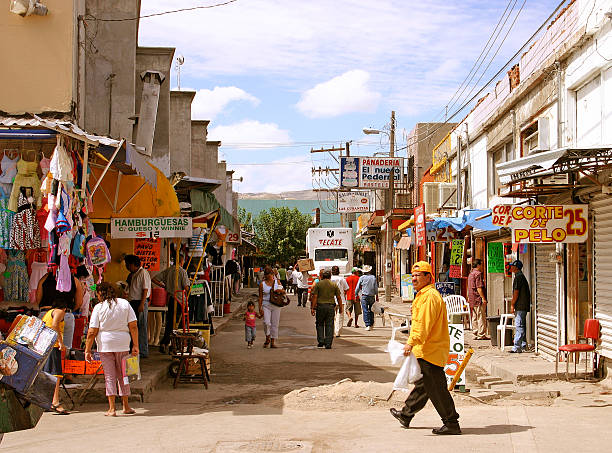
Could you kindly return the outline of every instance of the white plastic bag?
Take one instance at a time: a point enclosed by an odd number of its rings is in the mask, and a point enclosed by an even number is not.
[[[371,306],[371,311],[375,314],[382,314],[384,313],[384,309],[381,304],[377,301]]]
[[[404,344],[401,343],[395,340],[390,340],[385,351],[389,353],[390,359],[392,364],[395,365],[399,364],[401,359],[404,357]]]
[[[393,390],[409,390],[409,384],[412,384],[422,378],[421,370],[417,360],[413,353],[409,353],[411,354],[405,358],[403,363],[394,382]]]

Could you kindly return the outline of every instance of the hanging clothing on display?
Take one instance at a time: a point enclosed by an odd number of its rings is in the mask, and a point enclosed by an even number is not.
[[[5,249],[10,248],[10,236],[12,224],[13,222],[14,212],[8,210],[8,204],[9,200],[7,192],[0,186],[0,248]]]
[[[47,263],[43,262],[33,262],[29,282],[29,301],[35,304],[36,298],[36,293],[39,281],[47,272]]]
[[[0,185],[7,193],[11,192],[13,181],[17,173],[17,163],[19,160],[19,155],[20,154],[16,153],[16,157],[12,159],[5,153],[0,162],[0,168],[1,172],[0,177]]]
[[[10,248],[18,250],[24,250],[41,248],[39,225],[36,219],[36,214],[34,208],[34,204],[28,201],[30,192],[24,188],[19,193],[18,211],[13,218],[13,222],[10,234]]]
[[[73,181],[73,176],[72,172],[73,168],[73,161],[66,149],[64,145],[62,136],[58,136],[57,143],[50,161],[50,172],[55,180],[58,180],[64,182]]]
[[[37,173],[38,169],[38,162],[34,161],[27,161],[22,159],[17,162],[17,174],[15,177],[10,197],[8,208],[12,211],[16,212],[19,205],[19,195],[22,187],[32,188],[33,203],[36,209],[41,205],[41,183]]]
[[[29,297],[29,280],[25,258],[25,253],[20,250],[10,250],[7,252],[8,258],[6,271],[10,273],[10,278],[6,279],[4,290],[4,298],[8,301],[18,301],[27,302]]]

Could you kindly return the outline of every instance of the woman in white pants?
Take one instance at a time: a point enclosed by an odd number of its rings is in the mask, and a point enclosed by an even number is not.
[[[275,276],[274,271],[269,265],[264,268],[264,278],[259,287],[259,298],[258,302],[260,315],[262,315],[264,320],[264,330],[266,337],[263,347],[276,348],[275,342],[278,338],[278,330],[280,319],[280,314],[281,308],[270,303],[270,292],[274,287],[274,291],[280,290],[284,293],[283,287]]]

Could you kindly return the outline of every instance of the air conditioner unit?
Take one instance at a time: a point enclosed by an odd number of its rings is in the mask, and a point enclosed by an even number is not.
[[[457,199],[456,192],[457,186],[453,183],[439,183],[439,204],[441,209],[457,209]]]
[[[413,208],[412,193],[395,193],[395,202],[394,206],[397,208]]]
[[[523,140],[523,150],[529,155],[550,150],[550,141],[549,143],[550,136],[549,119],[545,117],[540,117],[537,121],[538,126],[536,131],[527,136]]]
[[[437,214],[440,203],[440,192],[439,183],[435,182],[423,182],[423,201],[425,205],[425,211],[426,215]]]

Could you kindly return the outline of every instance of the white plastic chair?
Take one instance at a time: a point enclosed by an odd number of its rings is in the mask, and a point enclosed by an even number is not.
[[[397,332],[405,334],[409,334],[410,330],[410,320],[409,315],[399,314],[400,313],[385,312],[388,316],[391,324],[392,332],[391,340],[395,340],[395,336]],[[405,323],[405,326],[400,324]]]
[[[450,295],[443,298],[446,304],[448,320],[450,321],[452,315],[466,315],[468,316],[470,331],[472,328],[472,322],[471,317],[470,308],[468,303],[464,297],[460,295]]]
[[[501,314],[500,319],[500,323],[497,327],[498,341],[501,351],[504,351],[505,345],[505,338],[506,330],[511,330],[511,331],[515,330],[515,326],[512,321],[515,317],[515,315],[510,313],[505,314]]]

